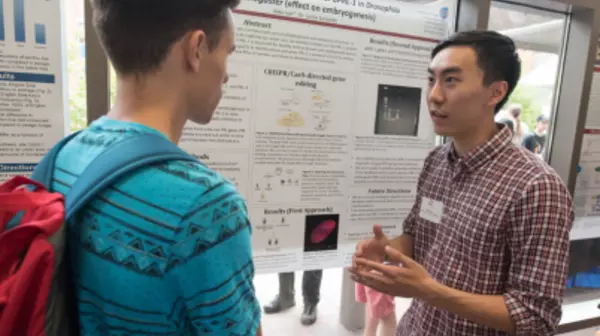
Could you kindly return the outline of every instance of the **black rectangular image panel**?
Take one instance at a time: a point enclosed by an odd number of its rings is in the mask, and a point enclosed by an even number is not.
[[[374,133],[378,135],[417,136],[420,112],[422,88],[382,84],[378,86],[375,128]]]

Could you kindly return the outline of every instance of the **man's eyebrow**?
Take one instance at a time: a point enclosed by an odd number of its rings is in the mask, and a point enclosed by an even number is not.
[[[444,68],[438,71],[441,75],[445,75],[462,73],[463,72],[462,68],[461,68],[457,66],[453,66],[445,68]],[[433,74],[437,71],[433,70],[435,69],[429,68],[427,70],[429,74]]]

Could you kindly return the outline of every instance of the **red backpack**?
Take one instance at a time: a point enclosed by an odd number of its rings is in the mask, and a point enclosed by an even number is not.
[[[32,180],[18,176],[0,186],[0,260],[0,336],[11,335],[70,335],[67,319],[46,319],[55,314],[67,318],[66,310],[68,306],[64,282],[57,282],[65,272],[64,259],[65,238],[63,225],[65,214],[64,199],[61,194],[47,192],[44,186]],[[6,230],[9,219],[21,212],[20,225]],[[29,191],[25,186],[34,186],[36,191]],[[48,315],[49,309],[55,310]],[[47,324],[46,320],[52,323]]]
[[[31,179],[21,176],[15,177],[0,185],[0,336],[70,336],[79,334],[78,315],[75,298],[74,284],[68,257],[67,230],[70,225],[76,225],[70,219],[99,192],[110,186],[118,179],[144,166],[171,160],[197,161],[194,157],[187,154],[165,138],[152,134],[137,135],[115,143],[108,148],[90,164],[72,186],[66,198],[61,194],[48,191],[51,185],[56,157],[64,145],[74,137],[77,132],[59,142],[40,162],[33,173]]]

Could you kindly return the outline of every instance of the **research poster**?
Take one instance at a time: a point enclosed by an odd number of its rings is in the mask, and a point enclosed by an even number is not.
[[[574,202],[576,214],[576,218],[571,234],[571,240],[578,240],[596,238],[600,237],[600,57],[598,57],[594,71],[587,114],[586,127],[583,137],[582,143],[574,196]]]
[[[184,131],[181,146],[232,181],[247,200],[253,232],[254,259],[257,272],[265,273],[345,266],[359,241],[371,234],[373,224],[380,224],[389,235],[401,234],[403,221],[414,202],[418,177],[425,157],[435,144],[435,137],[426,104],[427,68],[432,48],[448,34],[455,1],[429,1],[425,4],[404,3],[400,1],[326,0],[245,0],[235,12],[237,49],[229,64],[230,80],[224,90],[224,96],[212,122],[205,126],[189,124]]]
[[[63,76],[60,2],[56,0],[35,1],[15,0],[0,0],[0,182],[16,175],[29,175],[46,152],[65,135],[65,108],[63,90]]]

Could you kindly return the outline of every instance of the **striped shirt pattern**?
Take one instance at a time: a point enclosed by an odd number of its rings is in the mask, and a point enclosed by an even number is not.
[[[245,203],[231,183],[202,164],[176,161],[143,168],[125,177],[103,192],[82,211],[68,230],[81,325],[82,335],[255,335],[260,319],[260,311],[253,286],[254,268],[252,260],[250,239],[251,231]],[[142,125],[118,121],[103,117],[94,123],[67,145],[58,156],[54,174],[53,189],[65,194],[90,162],[112,143],[140,133],[157,132]]]
[[[568,271],[569,232],[573,224],[574,216],[570,194],[555,171],[533,154],[512,144],[510,131],[505,126],[491,140],[462,157],[457,156],[451,143],[437,148],[427,158],[418,183],[417,200],[404,225],[404,232],[414,237],[414,259],[426,268],[435,280],[449,287],[476,294],[503,296],[511,317],[517,328],[517,335],[553,335],[561,317],[561,307]],[[488,335],[508,335],[503,332],[479,325],[447,311],[439,309],[415,299],[408,312],[399,323],[397,336]],[[443,217],[438,225],[420,217],[420,205],[424,197],[444,203]]]

